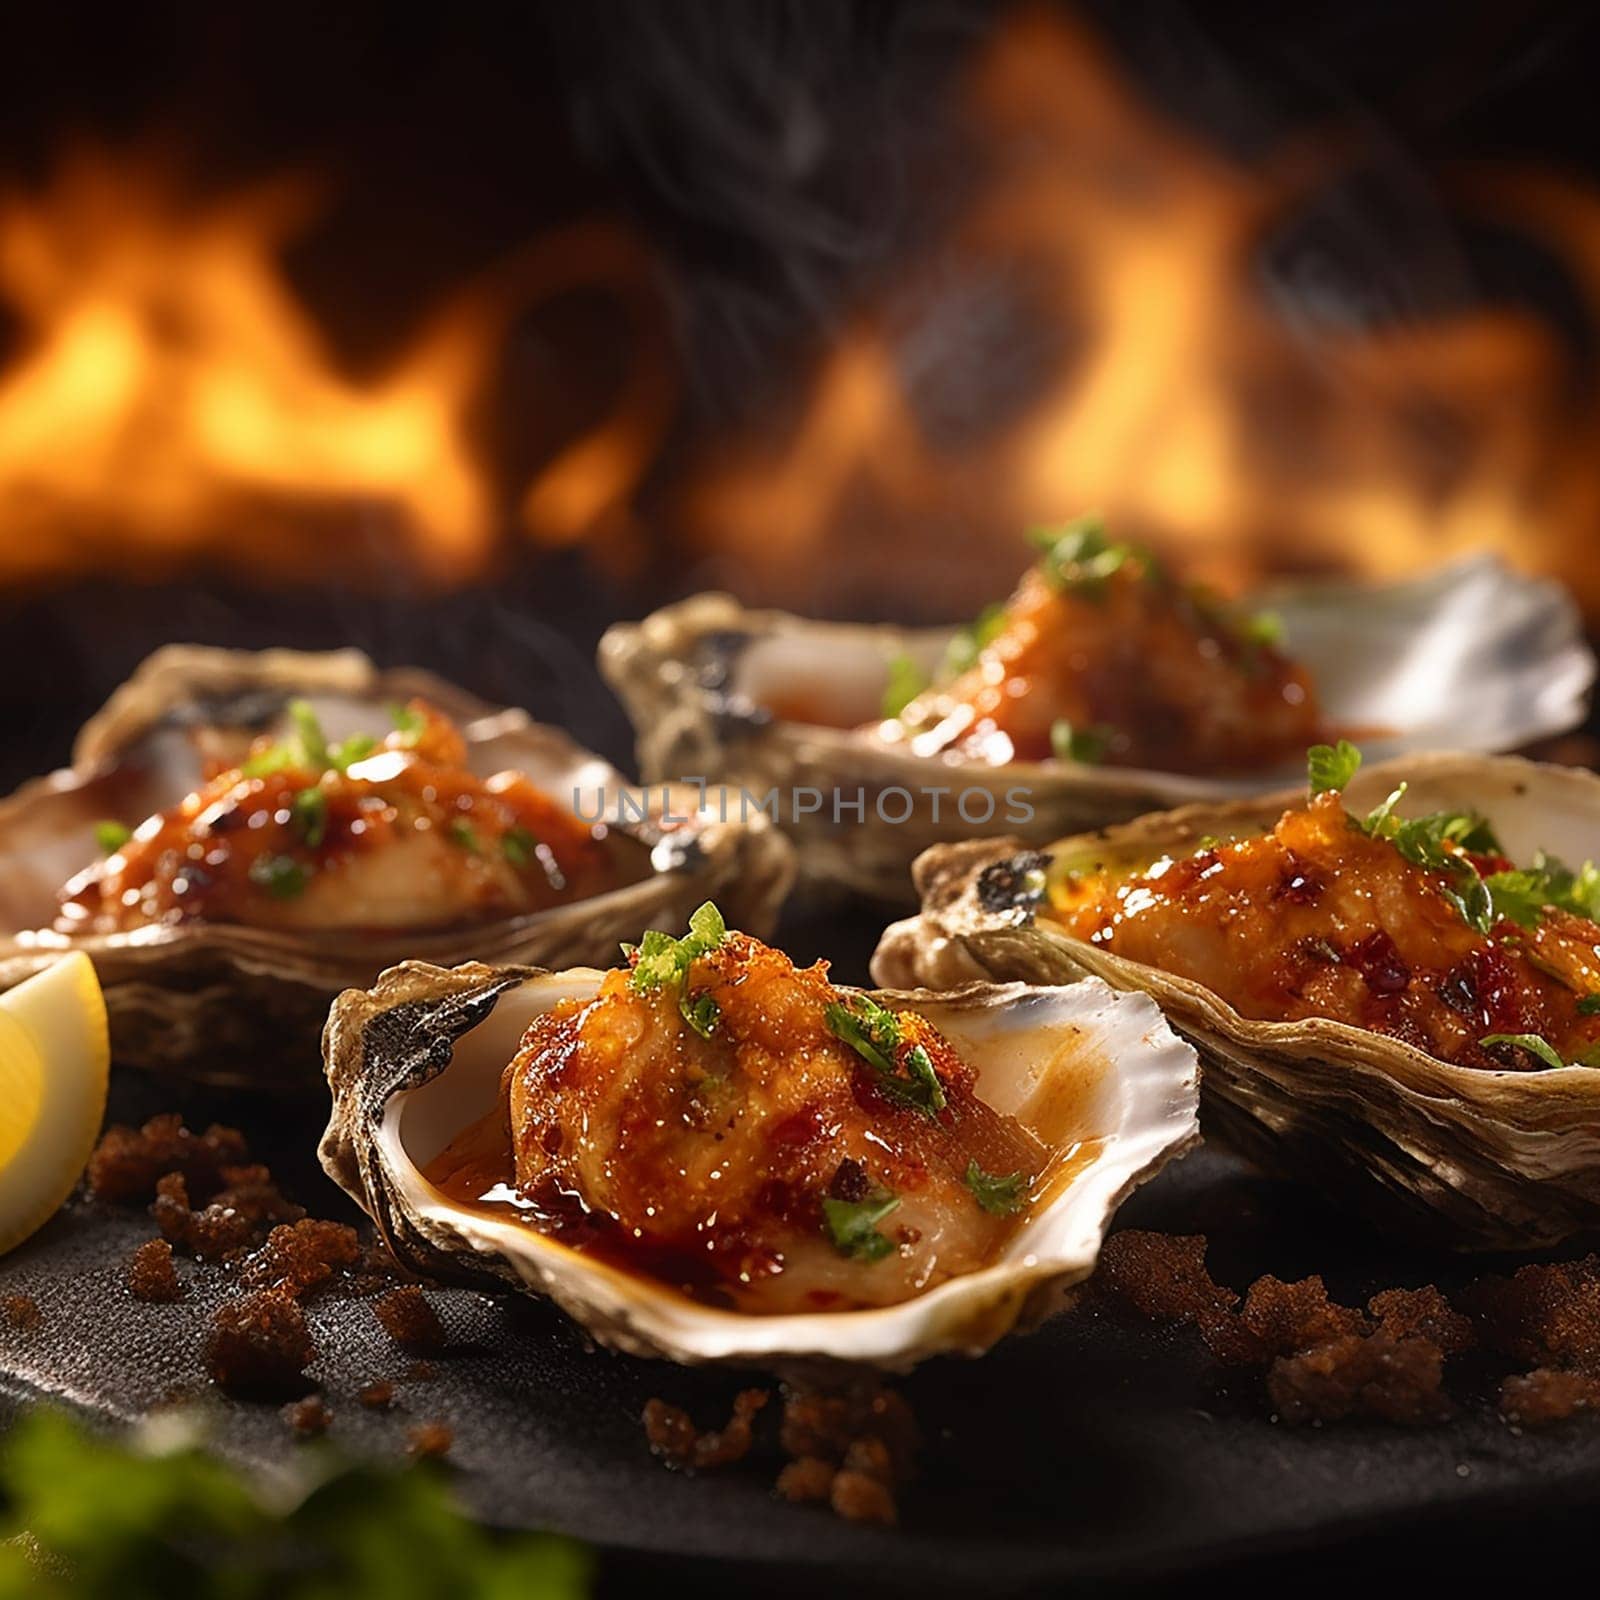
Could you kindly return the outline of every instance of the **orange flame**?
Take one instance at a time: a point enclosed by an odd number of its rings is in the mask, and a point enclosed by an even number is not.
[[[1530,313],[1480,307],[1391,330],[1308,335],[1290,328],[1263,294],[1253,255],[1267,228],[1335,170],[1342,154],[1332,141],[1304,142],[1251,171],[1232,164],[1146,104],[1082,22],[1027,9],[1008,17],[968,83],[967,109],[986,164],[985,179],[936,262],[850,319],[796,421],[766,422],[712,448],[682,498],[681,517],[728,581],[754,597],[851,606],[911,587],[921,607],[959,613],[1006,586],[994,553],[1020,568],[1022,527],[1098,507],[1120,528],[1181,552],[1194,574],[1233,590],[1287,569],[1337,569],[1399,575],[1484,546],[1565,578],[1600,617],[1600,570],[1587,555],[1600,526],[1600,408],[1573,393],[1556,333]],[[1576,185],[1506,173],[1461,175],[1460,196],[1481,211],[1492,208],[1555,246],[1600,315],[1600,197]],[[1011,395],[954,436],[917,396],[916,367],[934,350],[944,393],[993,386],[993,368],[1020,367]],[[975,345],[951,324],[994,303],[1020,312],[1010,336]]]
[[[468,425],[512,320],[543,300],[585,286],[613,291],[639,326],[636,366],[608,417],[543,468],[522,499],[522,520],[530,536],[549,545],[627,529],[618,520],[669,419],[674,397],[638,250],[620,230],[589,224],[546,237],[462,292],[424,326],[382,377],[362,382],[343,374],[322,333],[287,287],[276,256],[315,213],[307,184],[275,183],[201,209],[183,204],[155,164],[79,154],[42,196],[0,196],[0,297],[20,320],[19,351],[0,378],[0,580],[36,578],[79,569],[159,569],[203,554],[271,577],[359,573],[379,555],[361,529],[375,527],[424,578],[455,582],[483,569],[508,520]]]

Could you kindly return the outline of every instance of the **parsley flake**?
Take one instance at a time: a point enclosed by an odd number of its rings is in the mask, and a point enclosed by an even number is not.
[[[309,875],[306,868],[291,856],[279,854],[263,854],[251,863],[248,874],[251,881],[268,892],[273,898],[282,900],[296,897],[305,889]]]
[[[1058,759],[1083,764],[1096,764],[1103,760],[1116,730],[1107,727],[1095,726],[1079,729],[1065,719],[1057,719],[1051,726],[1051,744],[1053,753]]]
[[[825,1017],[829,1029],[873,1068],[877,1087],[891,1099],[933,1118],[946,1107],[947,1097],[926,1048],[918,1042],[901,1051],[905,1042],[898,1016],[863,994],[854,994],[826,1006]]]
[[[1523,1050],[1534,1056],[1546,1066],[1559,1069],[1565,1065],[1557,1051],[1540,1035],[1528,1033],[1518,1034],[1492,1034],[1479,1039],[1480,1046],[1486,1048],[1497,1045],[1509,1045]]]
[[[307,848],[316,849],[323,843],[326,835],[328,812],[326,792],[319,784],[296,791],[290,806],[290,826]]]
[[[1336,745],[1317,744],[1310,747],[1307,754],[1308,787],[1313,797],[1328,791],[1342,791],[1356,774],[1362,759],[1360,751],[1346,739],[1340,739]]]
[[[514,826],[506,831],[501,840],[502,854],[511,865],[519,869],[529,865],[538,858],[539,840],[532,832],[519,826]]]
[[[1002,1176],[986,1172],[975,1159],[970,1159],[965,1174],[965,1182],[984,1211],[994,1215],[1010,1215],[1020,1210],[1025,1201],[1026,1175],[1020,1171]]]
[[[881,702],[881,714],[886,719],[898,718],[904,710],[928,685],[927,676],[908,653],[899,653],[888,662],[888,675]]]
[[[876,1187],[860,1200],[847,1200],[825,1197],[822,1202],[825,1226],[834,1245],[844,1256],[868,1262],[878,1261],[895,1252],[894,1242],[877,1230],[879,1225],[901,1205],[899,1198],[885,1188]]]
[[[623,946],[625,954],[636,958],[628,983],[633,992],[647,994],[665,987],[679,987],[678,1008],[686,1023],[703,1037],[710,1037],[720,1017],[720,1007],[711,995],[689,996],[686,979],[694,961],[722,944],[728,931],[720,910],[708,900],[690,915],[688,935],[680,939],[655,929],[645,932],[638,946]]]
[[[94,825],[94,832],[97,845],[103,855],[109,856],[116,853],[132,839],[132,831],[122,823],[112,820],[101,820]]]
[[[392,702],[387,709],[395,730],[399,737],[398,742],[402,748],[412,748],[417,744],[427,725],[427,719],[424,713],[407,705]]]
[[[1600,993],[1586,995],[1579,999],[1576,1006],[1576,1010],[1579,1015],[1590,1016],[1600,1014]]]
[[[1047,583],[1058,592],[1072,591],[1094,597],[1101,591],[1106,581],[1132,559],[1141,560],[1149,573],[1155,566],[1145,552],[1129,543],[1109,540],[1099,514],[1088,514],[1061,526],[1030,530],[1028,540],[1041,551],[1040,569]]]

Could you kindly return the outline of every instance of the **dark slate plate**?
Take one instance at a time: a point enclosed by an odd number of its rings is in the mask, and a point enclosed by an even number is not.
[[[739,1379],[614,1356],[588,1346],[580,1331],[537,1301],[452,1290],[430,1291],[461,1351],[438,1362],[436,1377],[415,1382],[364,1300],[314,1302],[310,1315],[322,1354],[314,1370],[336,1415],[331,1441],[353,1452],[398,1455],[413,1424],[440,1419],[454,1430],[453,1466],[465,1501],[492,1522],[567,1530],[647,1567],[674,1558],[737,1568],[771,1594],[870,1579],[874,1593],[1002,1593],[1078,1579],[1154,1577],[1272,1549],[1329,1545],[1374,1531],[1443,1517],[1463,1529],[1520,1507],[1582,1505],[1600,1492],[1600,1430],[1579,1425],[1522,1437],[1500,1422],[1480,1395],[1449,1425],[1417,1431],[1365,1426],[1293,1430],[1271,1420],[1258,1376],[1219,1373],[1189,1331],[1160,1329],[1085,1307],[975,1363],[945,1360],[923,1368],[904,1384],[926,1431],[922,1477],[904,1496],[900,1530],[855,1527],[772,1497],[772,1458],[695,1479],[663,1470],[646,1451],[638,1417],[655,1393],[687,1405],[706,1424],[722,1420]],[[177,1396],[199,1398],[219,1452],[262,1473],[283,1472],[299,1449],[273,1406],[232,1402],[206,1390],[197,1350],[208,1312],[227,1286],[219,1273],[191,1268],[191,1296],[175,1307],[139,1304],[124,1287],[126,1257],[153,1229],[144,1216],[73,1203],[24,1248],[0,1262],[0,1294],[31,1293],[45,1314],[37,1331],[3,1336],[0,1398],[14,1406],[48,1394],[102,1420],[132,1421]],[[1321,1270],[1339,1297],[1358,1301],[1384,1285],[1460,1281],[1482,1265],[1409,1254],[1290,1188],[1260,1179],[1225,1152],[1208,1147],[1171,1169],[1124,1208],[1125,1223],[1211,1234],[1214,1271],[1236,1285],[1265,1270],[1288,1277]],[[181,1105],[192,1119],[235,1120],[314,1215],[349,1214],[310,1156],[324,1107],[228,1100],[119,1074],[112,1113],[126,1120]],[[840,977],[858,974],[876,923],[842,916],[825,924],[792,924],[788,944],[799,955],[844,948]],[[354,1393],[376,1377],[396,1380],[400,1404],[387,1414],[362,1409]]]

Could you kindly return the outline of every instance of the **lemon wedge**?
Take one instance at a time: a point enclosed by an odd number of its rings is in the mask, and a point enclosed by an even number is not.
[[[41,1227],[66,1199],[83,1170],[96,1140],[105,1110],[110,1051],[106,1007],[92,963],[84,953],[74,952],[0,996],[0,1254],[12,1249]]]

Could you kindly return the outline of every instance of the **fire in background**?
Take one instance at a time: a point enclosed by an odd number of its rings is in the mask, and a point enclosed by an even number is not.
[[[608,215],[534,237],[394,330],[386,360],[355,372],[284,273],[283,252],[330,201],[329,187],[294,178],[202,199],[145,147],[66,148],[42,178],[0,195],[0,297],[11,323],[0,384],[0,582],[223,567],[281,582],[390,581],[397,565],[428,584],[482,581],[516,548],[583,547],[612,572],[647,569],[817,611],[957,616],[1025,560],[1018,530],[1092,506],[1229,590],[1284,570],[1406,572],[1484,546],[1566,579],[1599,618],[1600,406],[1583,338],[1600,308],[1600,195],[1580,180],[1523,164],[1444,166],[1394,181],[1392,157],[1350,125],[1311,125],[1241,159],[1159,106],[1097,31],[1069,9],[1031,6],[1006,10],[975,42],[946,90],[962,156],[910,169],[933,218],[894,259],[845,289],[806,357],[744,404],[707,411],[681,325],[694,283],[676,283],[647,226]],[[498,378],[515,330],[586,295],[621,346],[598,399],[575,407],[566,368],[553,367],[529,408],[507,407]],[[1329,232],[1364,232],[1430,289],[1422,301],[1368,316],[1319,279]],[[1451,242],[1466,227],[1518,239],[1552,266],[1563,309],[1483,293]],[[512,473],[492,442],[525,422],[546,444]]]

